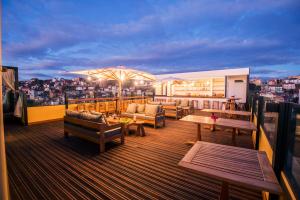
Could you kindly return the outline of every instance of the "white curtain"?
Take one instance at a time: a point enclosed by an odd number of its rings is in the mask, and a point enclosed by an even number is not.
[[[22,116],[23,102],[22,103],[21,93],[18,98],[18,100],[16,104],[14,112],[14,116],[17,117],[21,118]]]
[[[3,83],[10,89],[14,91],[15,91],[15,86],[14,88],[15,82],[15,77],[14,70],[12,69],[8,69],[4,72],[2,72]]]

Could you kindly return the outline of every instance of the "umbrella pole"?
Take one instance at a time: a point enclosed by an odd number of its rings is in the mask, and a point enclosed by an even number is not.
[[[121,107],[122,103],[122,81],[120,79],[118,82],[119,86],[118,90],[119,89],[118,93],[119,103],[118,110],[119,114],[121,114],[121,110],[122,106]]]

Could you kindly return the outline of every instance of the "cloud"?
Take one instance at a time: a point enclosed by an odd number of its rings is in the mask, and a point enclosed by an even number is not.
[[[91,1],[86,2],[58,1],[21,1],[4,1],[3,24],[3,64],[19,66],[22,73],[30,70],[37,74],[47,71],[47,75],[55,76],[59,73],[66,71],[115,65],[126,65],[157,73],[181,71],[190,71],[242,66],[253,66],[257,68],[268,65],[273,66],[281,64],[289,64],[300,65],[300,29],[299,25],[300,15],[296,8],[300,7],[299,1],[295,0],[220,1],[216,0],[162,2],[151,4],[148,0],[130,4],[114,5],[109,1]]]

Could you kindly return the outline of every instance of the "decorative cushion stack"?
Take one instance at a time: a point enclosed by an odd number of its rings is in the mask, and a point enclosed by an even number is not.
[[[104,114],[98,112],[92,111],[91,112],[85,111],[80,111],[80,112],[68,110],[66,112],[66,116],[81,119],[96,122],[108,124],[106,118]]]

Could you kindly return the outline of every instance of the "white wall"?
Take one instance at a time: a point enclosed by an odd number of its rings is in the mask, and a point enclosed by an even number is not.
[[[248,82],[247,84],[248,79],[246,75],[242,75],[244,76],[228,76],[227,79],[227,84],[226,91],[227,89],[226,97],[228,98],[232,96],[235,96],[236,98],[240,98],[242,99],[238,101],[241,102],[245,103],[246,101],[247,90]],[[234,82],[237,80],[241,80],[244,82]]]
[[[178,78],[178,80],[197,80],[203,78],[222,77],[228,76],[243,75],[249,75],[250,71],[250,68],[238,68],[234,69],[216,70],[206,71],[192,72],[182,73],[166,74],[158,75],[154,76],[156,77],[158,81],[163,80],[174,79]]]

